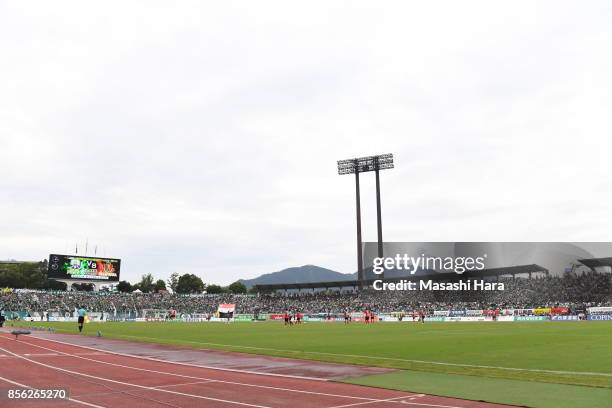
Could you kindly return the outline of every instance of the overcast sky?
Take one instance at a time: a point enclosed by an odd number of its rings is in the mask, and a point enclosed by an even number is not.
[[[439,2],[199,2],[38,2],[0,1],[0,259],[40,260],[52,253],[72,253],[77,242],[81,254],[88,239],[89,253],[122,258],[122,277],[133,281],[146,271],[165,279],[171,272],[196,273],[207,282],[226,283],[293,266],[316,264],[346,273],[355,271],[355,235],[354,178],[337,175],[335,160],[387,152],[395,154],[396,168],[381,173],[384,238],[390,241],[612,241],[612,188],[612,5],[609,1]],[[377,239],[373,173],[362,176],[363,239]]]

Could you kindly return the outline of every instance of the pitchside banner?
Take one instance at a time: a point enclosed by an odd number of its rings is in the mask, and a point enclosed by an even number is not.
[[[579,320],[579,319],[577,315],[553,315],[552,317],[551,315],[551,320],[556,321],[574,321]]]
[[[591,320],[612,321],[612,314],[603,314],[597,315],[590,315],[589,314],[588,319]]]
[[[369,280],[379,280],[384,273],[384,279],[410,277],[423,278],[438,274],[466,276],[470,278],[493,276],[559,276],[565,273],[582,273],[590,271],[605,273],[612,273],[612,243],[568,242],[388,242],[383,244],[383,256],[379,258],[377,242],[366,242],[363,246],[365,278]],[[551,312],[540,311],[545,315]]]

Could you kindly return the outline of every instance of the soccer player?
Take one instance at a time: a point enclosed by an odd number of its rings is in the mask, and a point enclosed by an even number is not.
[[[348,311],[345,310],[344,313],[344,323],[347,324],[349,323],[349,315]]]
[[[285,325],[289,325],[290,324],[289,321],[289,315],[288,311],[285,311],[284,315],[284,319]]]
[[[3,311],[0,310],[0,328],[4,326],[3,325],[5,321],[5,317]]]
[[[85,318],[87,312],[82,306],[78,309],[77,314],[78,312],[78,326],[79,332],[82,332]]]

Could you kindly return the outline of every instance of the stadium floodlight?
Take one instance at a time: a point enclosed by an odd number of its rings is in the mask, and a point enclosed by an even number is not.
[[[365,276],[363,266],[361,227],[360,198],[359,173],[374,171],[376,176],[376,193],[377,215],[378,243],[378,257],[383,257],[382,225],[381,214],[380,186],[379,171],[381,170],[394,168],[393,153],[351,159],[341,160],[337,161],[338,175],[355,174],[356,186],[356,202],[357,224],[357,247],[358,269],[358,278],[361,289],[365,280]]]
[[[394,168],[393,154],[382,154],[384,155],[362,157],[353,159],[341,160],[338,161],[338,171],[339,175],[351,174],[359,172],[360,173]]]

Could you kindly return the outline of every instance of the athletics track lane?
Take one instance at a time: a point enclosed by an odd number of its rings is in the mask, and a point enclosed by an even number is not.
[[[225,371],[119,355],[22,335],[18,341],[3,333],[0,337],[0,388],[5,389],[20,384],[36,388],[53,388],[70,387],[70,397],[76,401],[47,403],[33,402],[7,404],[4,400],[2,406],[27,408],[42,406],[71,407],[84,406],[129,408],[152,407],[207,407],[310,408],[371,407],[392,408],[411,407],[454,408],[493,408],[499,405],[418,394],[316,380]]]

